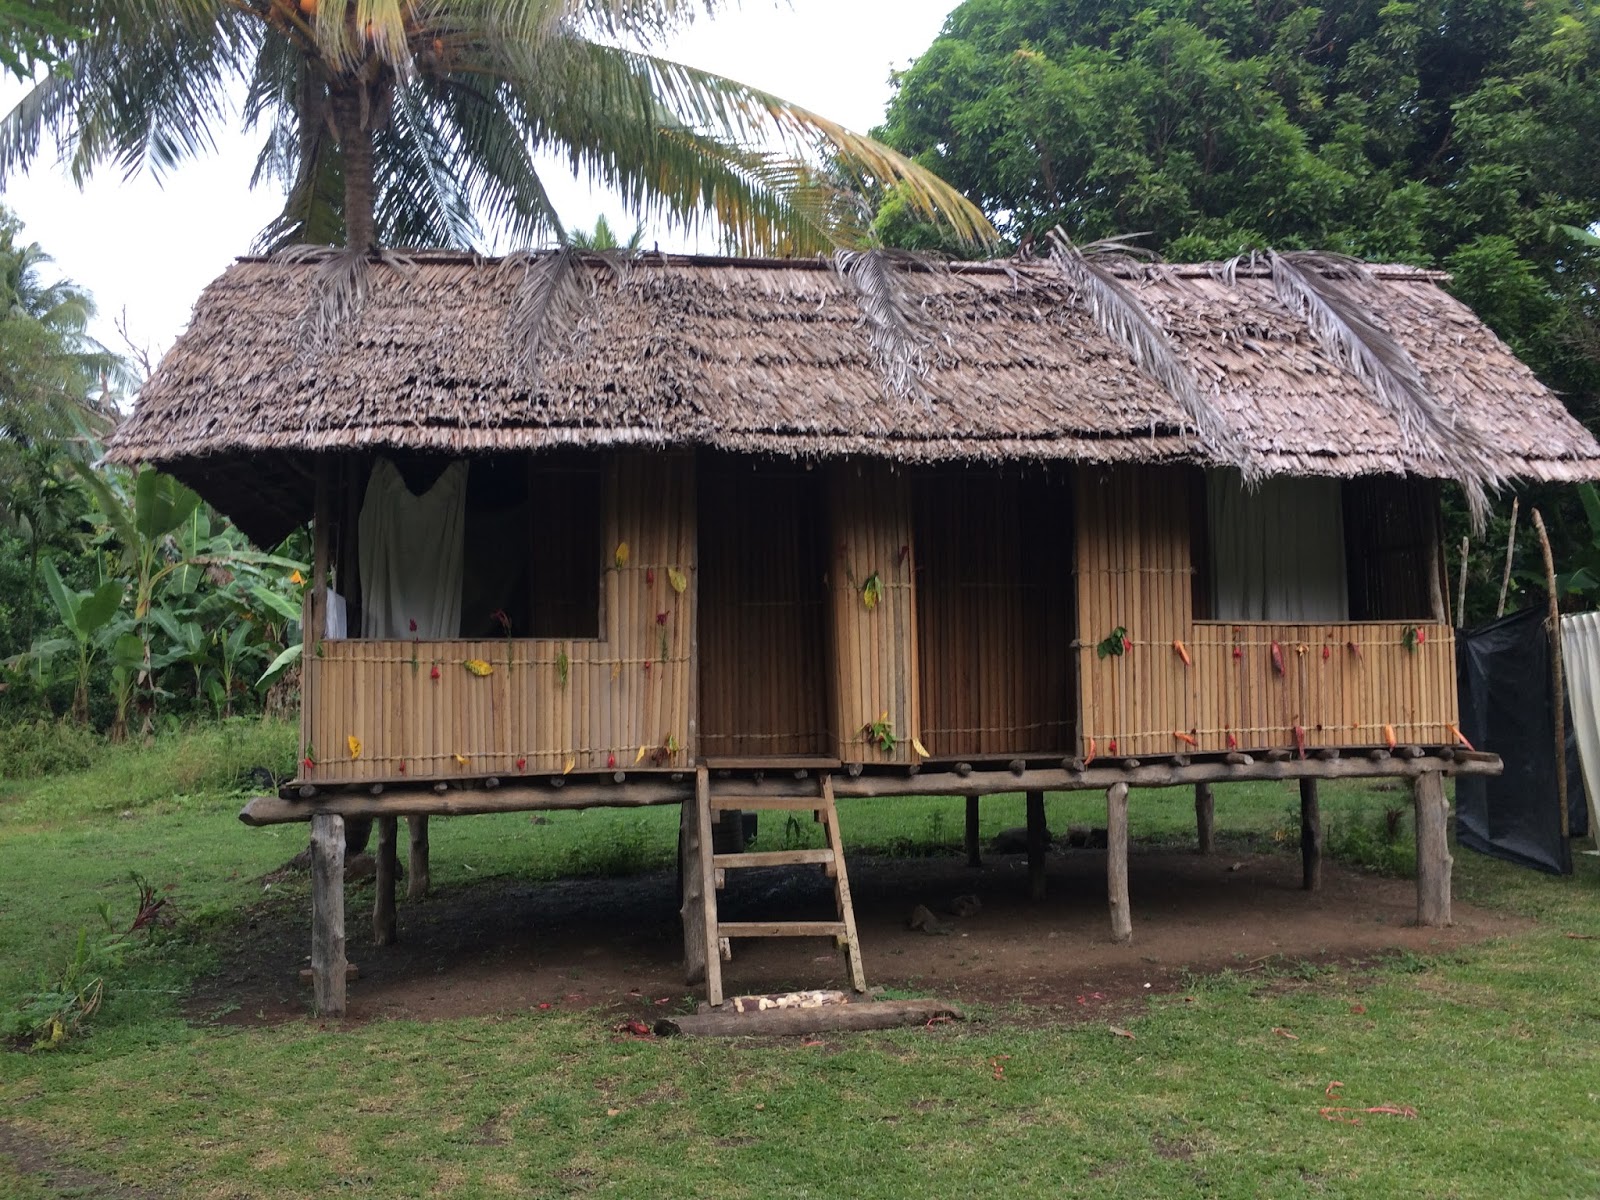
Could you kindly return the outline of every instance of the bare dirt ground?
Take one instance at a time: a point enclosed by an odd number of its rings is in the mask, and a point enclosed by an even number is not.
[[[868,982],[962,1001],[1087,1015],[1145,992],[1181,990],[1186,974],[1262,968],[1263,964],[1358,962],[1396,951],[1429,953],[1525,928],[1523,921],[1456,903],[1454,928],[1425,930],[1415,925],[1415,886],[1409,881],[1363,876],[1327,862],[1320,893],[1303,893],[1297,856],[1134,850],[1130,868],[1134,938],[1130,946],[1110,942],[1103,851],[1071,850],[1050,855],[1047,900],[1029,902],[1023,857],[988,855],[979,871],[957,858],[852,858],[849,867]],[[370,937],[371,884],[352,886],[347,903],[348,951],[361,973],[350,986],[349,1020],[428,1019],[606,1005],[639,1015],[685,999],[675,877],[666,873],[536,884],[497,880],[399,907],[399,946],[377,948]],[[309,950],[309,907],[272,903],[225,937],[222,968],[191,998],[195,1019],[254,1024],[299,1019],[309,1011],[310,994],[298,978]],[[820,940],[739,941],[723,973],[728,994],[848,985],[840,954]],[[831,890],[817,868],[735,872],[723,900],[724,919],[832,917]],[[939,935],[906,929],[906,919],[917,903],[932,909],[950,929]],[[957,895],[977,895],[982,911],[961,919],[947,914]]]

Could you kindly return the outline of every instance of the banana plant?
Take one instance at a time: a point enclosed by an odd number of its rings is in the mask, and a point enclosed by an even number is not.
[[[218,633],[216,640],[219,652],[219,659],[216,676],[212,680],[211,696],[219,716],[231,716],[233,698],[239,671],[248,660],[266,656],[266,648],[251,640],[254,632],[250,623],[242,621],[226,634]]]
[[[80,725],[88,720],[88,691],[90,672],[100,646],[96,635],[113,620],[122,601],[125,589],[121,580],[107,580],[91,591],[80,591],[67,587],[52,559],[42,558],[40,568],[47,592],[68,637],[46,639],[36,642],[28,654],[37,660],[43,661],[63,652],[75,654],[75,680],[71,716]]]

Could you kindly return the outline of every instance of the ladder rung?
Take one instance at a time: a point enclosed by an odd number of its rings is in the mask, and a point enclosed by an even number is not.
[[[752,795],[738,796],[711,796],[710,805],[712,812],[721,812],[737,810],[755,811],[770,810],[805,811],[819,810],[825,806],[821,797],[767,796]]]
[[[719,937],[843,937],[847,931],[843,921],[803,921],[799,922],[719,922],[717,932]]]
[[[833,863],[834,855],[830,848],[779,851],[715,854],[713,861],[716,868],[752,868],[793,865]]]

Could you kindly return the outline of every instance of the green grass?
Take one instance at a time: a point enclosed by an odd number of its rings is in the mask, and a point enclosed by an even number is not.
[[[1551,879],[1458,851],[1457,897],[1532,918],[1530,931],[1432,960],[1406,955],[1379,969],[1261,972],[1197,980],[1185,996],[1155,996],[1116,1021],[1136,1038],[1113,1037],[1105,1023],[1055,1025],[1048,1014],[1009,1014],[966,1026],[779,1042],[619,1042],[599,1010],[329,1029],[312,1020],[250,1031],[190,1026],[178,1015],[183,989],[213,963],[209,934],[263,895],[260,877],[301,847],[304,829],[247,830],[236,821],[242,770],[293,752],[285,726],[243,722],[160,741],[148,750],[97,751],[81,770],[0,783],[0,1002],[7,1007],[66,960],[77,930],[132,917],[131,870],[166,886],[181,921],[112,971],[106,1004],[87,1035],[51,1052],[0,1053],[0,1124],[9,1135],[42,1137],[57,1162],[91,1174],[49,1181],[0,1154],[0,1196],[101,1195],[122,1184],[165,1196],[320,1196],[342,1188],[377,1196],[955,1196],[959,1195],[1576,1197],[1600,1195],[1600,939],[1600,916],[1600,868],[1581,855],[1576,878]],[[433,879],[444,889],[479,887],[494,877],[617,873],[672,864],[677,811],[653,810],[462,818],[434,823]],[[924,854],[959,847],[965,817],[959,798],[843,802],[842,829],[851,847]],[[1404,797],[1351,785],[1322,793],[1330,844],[1392,869],[1409,861],[1409,821],[1390,844],[1383,812]],[[1295,790],[1264,783],[1218,790],[1218,835],[1250,847],[1293,846]],[[1185,841],[1193,835],[1188,794],[1137,793],[1130,822],[1143,842]],[[1341,1104],[1414,1106],[1418,1119],[1372,1115],[1351,1126],[1318,1116],[1331,1080],[1344,1081]],[[1051,797],[1050,827],[1099,823],[1095,798]],[[984,801],[984,834],[1023,823],[1018,795]],[[782,820],[763,813],[761,845],[782,843]]]

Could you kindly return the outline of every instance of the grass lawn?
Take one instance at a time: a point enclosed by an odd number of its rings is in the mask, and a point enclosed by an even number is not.
[[[239,722],[132,749],[98,751],[82,770],[0,782],[0,1008],[11,1010],[65,969],[82,928],[95,944],[134,916],[136,871],[168,897],[178,925],[113,953],[100,1012],[55,1050],[0,1052],[0,1196],[315,1197],[341,1188],[373,1196],[1115,1196],[1276,1197],[1321,1196],[1592,1197],[1600,1194],[1600,868],[1583,855],[1576,878],[1550,879],[1457,851],[1457,898],[1532,918],[1531,932],[1428,960],[1403,955],[1377,968],[1262,972],[1197,979],[1185,994],[1156,996],[1118,1022],[1133,1038],[1047,1014],[988,1013],[965,1025],[772,1043],[619,1040],[606,1013],[549,1011],[426,1023],[380,1022],[339,1030],[309,1019],[265,1029],[190,1025],[179,1010],[187,985],[216,961],[208,939],[264,897],[260,878],[303,845],[302,827],[250,831],[237,823],[240,770],[293,756],[293,734],[281,726]],[[432,872],[438,890],[484,888],[499,875],[622,874],[671,864],[676,809],[551,814],[548,826],[506,816],[436,821]],[[961,800],[844,801],[842,827],[850,846],[902,853],[948,853],[962,837]],[[1411,848],[1383,836],[1384,813],[1405,795],[1324,785],[1329,845],[1343,857],[1403,870]],[[1291,851],[1291,792],[1275,784],[1218,789],[1218,835]],[[1132,832],[1146,842],[1192,836],[1190,797],[1178,791],[1134,796]],[[1095,798],[1051,797],[1052,828],[1103,812]],[[985,833],[1022,822],[1021,796],[985,803]],[[1409,1105],[1416,1117],[1358,1113],[1359,1125],[1326,1119],[1321,1108]],[[282,904],[305,906],[304,884],[289,883]]]

